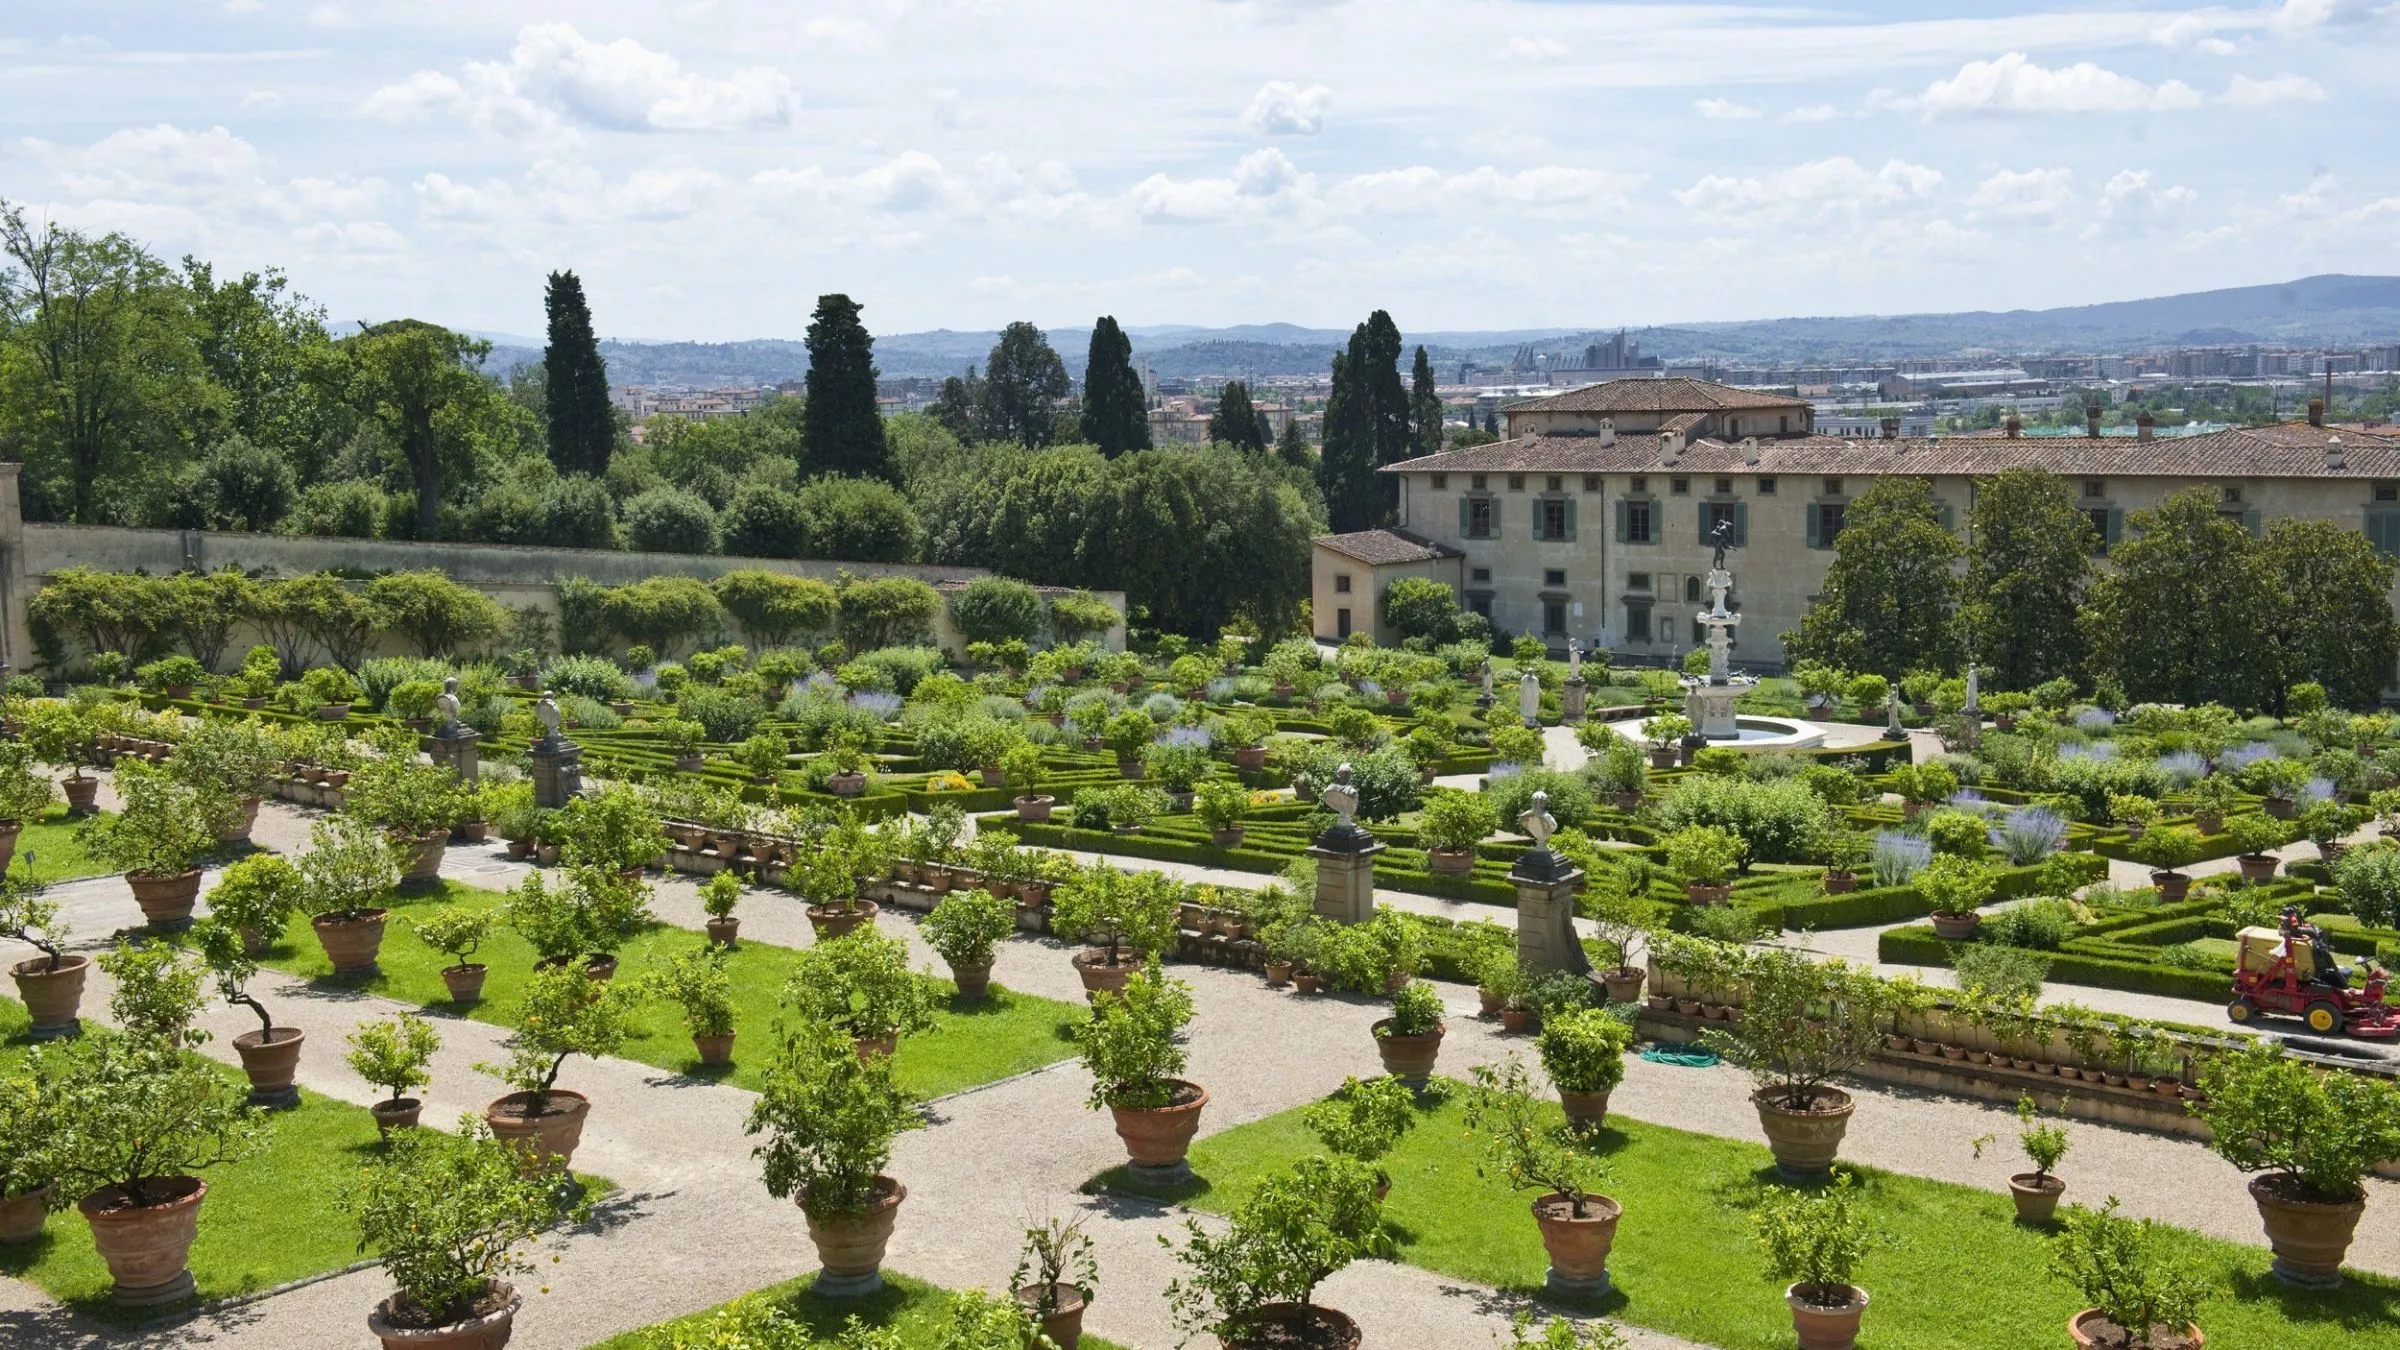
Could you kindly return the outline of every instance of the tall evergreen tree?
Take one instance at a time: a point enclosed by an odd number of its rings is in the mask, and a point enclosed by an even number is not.
[[[805,337],[809,361],[802,412],[803,450],[811,473],[886,478],[893,476],[886,448],[884,424],[877,403],[877,371],[873,361],[873,340],[860,317],[862,307],[844,294],[820,295]]]
[[[1895,679],[1912,670],[1950,671],[1959,663],[1955,608],[1960,585],[1951,568],[1963,550],[1957,538],[1942,526],[1927,479],[1888,476],[1877,480],[1851,504],[1817,602],[1806,613],[1798,631],[1784,634],[1786,653],[1794,661],[1808,660],[1856,672],[1871,672]]]
[[[1110,457],[1152,446],[1144,387],[1132,364],[1130,340],[1112,316],[1100,316],[1095,325],[1088,350],[1081,436]]]
[[[609,401],[605,364],[599,352],[589,307],[579,278],[571,271],[549,273],[544,294],[549,336],[544,358],[546,388],[545,407],[549,457],[561,473],[605,474],[615,439],[615,421]]]
[[[1375,523],[1376,509],[1372,436],[1362,412],[1363,401],[1350,352],[1333,353],[1331,387],[1325,411],[1317,480],[1327,508],[1330,529],[1338,534],[1366,530]],[[1362,346],[1364,325],[1351,341],[1353,352]]]
[[[1218,407],[1208,423],[1208,438],[1212,444],[1225,445],[1252,451],[1264,451],[1267,441],[1263,421],[1253,405],[1246,383],[1236,380],[1227,382],[1220,394]]]
[[[1300,428],[1296,418],[1286,422],[1284,429],[1276,444],[1277,457],[1285,464],[1297,469],[1313,471],[1317,463],[1315,455]]]
[[[2241,524],[2221,516],[2215,488],[2195,488],[2175,494],[2155,508],[2129,515],[2124,540],[2110,550],[2110,566],[2093,584],[2085,617],[2094,671],[2114,675],[2129,697],[2138,701],[2219,702],[2237,708],[2256,708],[2280,696],[2278,673],[2263,622],[2277,592],[2255,542]]]
[[[1059,421],[1057,403],[1071,390],[1071,381],[1062,361],[1037,325],[1022,321],[1009,324],[987,359],[983,388],[984,430],[988,438],[1038,447],[1052,443]]]
[[[1397,463],[1413,457],[1415,450],[1411,430],[1410,401],[1398,368],[1403,344],[1400,332],[1386,311],[1376,310],[1353,338],[1353,364],[1363,393],[1375,468]],[[1390,475],[1372,475],[1375,525],[1389,525],[1397,516],[1399,480]]]
[[[1414,433],[1413,455],[1420,456],[1433,454],[1444,450],[1444,411],[1426,348],[1420,344],[1415,349],[1411,388],[1411,417]]]
[[[2025,691],[2051,678],[2081,675],[2086,648],[2077,615],[2089,585],[2098,538],[2065,479],[2040,468],[2016,468],[1977,482],[1961,614],[1977,663],[1994,669],[2002,688]]]

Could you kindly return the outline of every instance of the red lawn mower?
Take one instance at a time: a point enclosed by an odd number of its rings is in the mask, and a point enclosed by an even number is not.
[[[2244,1025],[2265,1013],[2300,1017],[2312,1033],[2329,1036],[2346,1034],[2364,1039],[2392,1039],[2400,1035],[2400,1010],[2384,1003],[2390,972],[2364,961],[2356,972],[2360,982],[2353,988],[2353,968],[2338,965],[2320,927],[2304,922],[2297,908],[2285,908],[2278,928],[2249,927],[2236,934],[2239,947],[2228,1018]]]

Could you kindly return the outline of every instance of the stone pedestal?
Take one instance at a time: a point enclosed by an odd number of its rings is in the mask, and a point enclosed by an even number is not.
[[[1314,909],[1319,917],[1342,923],[1359,923],[1372,919],[1375,909],[1373,858],[1383,847],[1366,830],[1354,825],[1338,825],[1326,831],[1307,852],[1317,863]]]
[[[429,757],[435,765],[450,768],[463,783],[472,786],[477,783],[479,775],[479,733],[462,725],[451,735],[435,735],[429,739]]]
[[[1562,687],[1561,700],[1561,720],[1569,724],[1579,724],[1585,719],[1588,695],[1588,681],[1579,676],[1568,679]]]
[[[535,742],[528,752],[530,778],[534,787],[536,805],[544,809],[562,808],[581,791],[581,747],[559,736],[552,735]]]
[[[1523,853],[1509,874],[1517,896],[1517,952],[1520,971],[1530,980],[1559,971],[1588,975],[1592,967],[1574,929],[1575,895],[1585,874],[1567,859],[1544,846]]]
[[[1685,715],[1693,724],[1696,734],[1711,742],[1738,740],[1739,732],[1735,709],[1736,699],[1743,688],[1733,684],[1702,683],[1688,686]]]

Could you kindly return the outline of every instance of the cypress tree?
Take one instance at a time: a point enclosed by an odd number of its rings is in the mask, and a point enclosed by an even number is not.
[[[1339,534],[1369,529],[1375,522],[1373,440],[1364,412],[1364,400],[1353,354],[1363,352],[1366,326],[1362,325],[1353,334],[1348,352],[1335,352],[1332,359],[1332,383],[1326,407],[1317,479],[1327,507],[1330,530]]]
[[[1112,316],[1101,316],[1096,322],[1088,347],[1082,436],[1109,457],[1152,446],[1144,388],[1132,364],[1130,340]]]
[[[1386,311],[1378,310],[1353,334],[1350,364],[1360,385],[1362,414],[1372,452],[1368,482],[1373,525],[1386,525],[1396,518],[1399,486],[1395,477],[1374,474],[1371,469],[1404,461],[1413,455],[1409,400],[1398,369],[1402,346],[1401,332]]]
[[[1267,443],[1262,421],[1253,404],[1245,381],[1229,381],[1221,392],[1217,409],[1210,419],[1208,434],[1211,443],[1232,446],[1251,451],[1263,451]]]
[[[1414,454],[1420,456],[1438,453],[1443,449],[1443,408],[1426,348],[1419,344],[1415,350],[1412,378],[1411,414],[1414,431]]]
[[[1287,421],[1276,447],[1278,458],[1284,463],[1292,467],[1305,470],[1313,470],[1316,466],[1316,459],[1309,444],[1300,429],[1297,419]]]
[[[872,340],[860,317],[862,307],[844,294],[820,295],[805,338],[809,361],[802,418],[802,449],[810,472],[891,479],[883,422],[876,400],[877,371],[873,363]]]
[[[616,433],[604,362],[599,353],[589,307],[579,279],[572,271],[549,273],[544,294],[549,338],[544,357],[546,425],[549,457],[561,473],[604,474],[607,468]]]

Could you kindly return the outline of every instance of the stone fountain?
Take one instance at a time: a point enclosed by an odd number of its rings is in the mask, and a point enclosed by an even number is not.
[[[1730,545],[1731,521],[1720,520],[1710,537],[1715,549],[1707,582],[1713,601],[1697,620],[1707,631],[1705,642],[1711,656],[1706,677],[1685,677],[1687,692],[1685,715],[1694,725],[1694,735],[1707,741],[1733,741],[1741,738],[1735,707],[1738,697],[1755,683],[1751,678],[1732,674],[1729,659],[1733,630],[1739,625],[1741,615],[1727,611],[1726,596],[1733,583],[1726,556]]]

